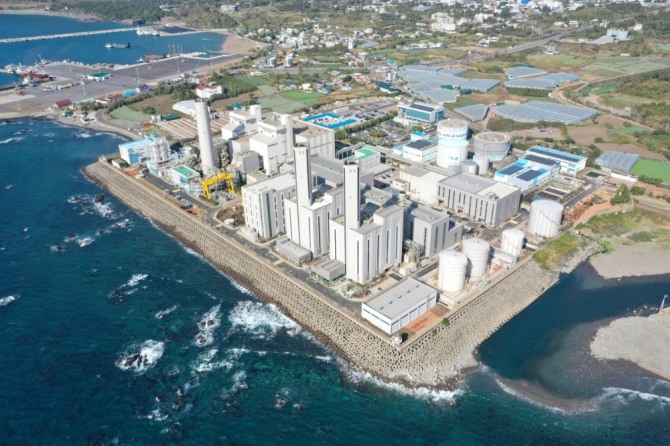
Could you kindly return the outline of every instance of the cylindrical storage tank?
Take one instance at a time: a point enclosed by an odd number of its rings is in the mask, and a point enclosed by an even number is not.
[[[468,144],[467,140],[455,140],[445,144],[439,144],[437,148],[437,157],[436,162],[439,167],[447,168],[449,167],[460,166],[460,163],[467,160],[467,150]]]
[[[488,268],[488,262],[490,254],[490,244],[483,240],[476,238],[470,238],[463,241],[463,253],[468,257],[468,273],[471,278],[478,278],[485,274]]]
[[[497,161],[503,159],[509,152],[511,145],[511,139],[509,135],[498,132],[483,132],[474,136],[474,151],[475,155],[479,155],[488,156],[491,161]]]
[[[517,229],[507,229],[502,232],[501,241],[501,250],[507,253],[514,255],[515,257],[519,257],[523,250],[524,241],[525,237],[523,232]]]
[[[476,162],[468,160],[469,161],[465,161],[461,162],[461,168],[463,172],[475,175],[477,175],[478,171],[478,165]]]
[[[532,201],[531,205],[530,216],[528,222],[528,231],[533,234],[544,237],[553,237],[557,235],[560,229],[564,209],[563,205],[553,200],[543,199]]]
[[[438,279],[438,288],[444,291],[453,293],[461,291],[464,287],[468,261],[467,257],[463,254],[458,252],[445,250],[441,252],[439,256]]]
[[[488,172],[490,161],[489,157],[485,155],[476,155],[476,153],[473,157],[473,161],[478,164],[478,171],[479,175],[483,175],[488,173]]]
[[[458,140],[467,140],[469,135],[469,125],[468,121],[461,119],[451,119],[440,121],[437,125],[437,131],[438,143],[442,144],[443,141]]]

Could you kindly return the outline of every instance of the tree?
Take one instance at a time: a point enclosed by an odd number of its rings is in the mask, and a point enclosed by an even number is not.
[[[644,195],[646,191],[646,188],[639,186],[634,186],[630,189],[630,193],[637,196]]]
[[[616,195],[609,201],[613,205],[622,204],[627,203],[631,201],[631,192],[625,184],[622,184],[619,188]]]

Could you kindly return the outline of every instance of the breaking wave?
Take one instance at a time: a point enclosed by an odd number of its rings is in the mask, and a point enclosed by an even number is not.
[[[622,404],[628,404],[637,400],[641,400],[649,402],[656,402],[664,406],[670,405],[670,397],[622,388],[609,387],[603,389],[603,394],[598,397],[599,400],[605,402],[614,402]]]
[[[19,137],[11,137],[4,140],[0,141],[0,145],[8,144],[12,142],[19,142],[23,140],[25,138]]]
[[[17,300],[20,296],[21,295],[10,295],[3,298],[0,298],[0,307],[4,307]]]
[[[238,303],[230,313],[228,318],[234,328],[237,328],[259,339],[272,338],[280,331],[284,331],[291,336],[294,336],[302,331],[300,326],[289,318],[280,312],[275,305],[249,301],[243,301]]]
[[[136,273],[131,276],[126,282],[111,292],[108,296],[109,299],[112,303],[117,304],[124,302],[126,297],[131,295],[138,291],[137,287],[141,282],[149,277],[147,274]]]
[[[141,374],[154,367],[163,355],[165,347],[164,342],[152,340],[147,340],[140,344],[131,345],[114,364],[122,370],[132,370],[136,373]]]
[[[195,338],[194,342],[196,346],[203,347],[211,344],[214,340],[214,331],[219,327],[221,322],[220,313],[220,305],[217,305],[202,316],[198,324],[199,331]]]
[[[179,304],[177,304],[165,310],[158,311],[154,316],[155,318],[160,320],[161,319],[165,316],[175,311],[179,306]]]

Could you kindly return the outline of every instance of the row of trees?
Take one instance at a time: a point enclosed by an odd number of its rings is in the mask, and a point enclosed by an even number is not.
[[[393,119],[396,114],[392,113],[359,124],[342,129],[338,130],[335,134],[335,139],[340,140],[346,139],[350,135],[357,132],[371,128],[375,127],[383,122]]]

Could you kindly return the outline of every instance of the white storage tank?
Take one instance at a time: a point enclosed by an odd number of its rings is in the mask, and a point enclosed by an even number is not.
[[[475,155],[479,155],[488,156],[491,161],[497,161],[503,159],[509,152],[511,145],[511,139],[509,135],[498,132],[483,132],[474,136],[474,151]]]
[[[441,121],[437,125],[437,133],[438,141],[440,144],[444,141],[454,140],[456,139],[467,140],[469,133],[469,126],[468,121],[461,119],[450,119]]]
[[[532,201],[531,205],[530,216],[528,222],[528,231],[533,234],[544,237],[553,237],[557,235],[560,229],[564,209],[563,205],[553,200],[543,199]]]
[[[438,145],[437,150],[437,158],[436,162],[439,167],[447,168],[450,167],[459,167],[462,162],[467,160],[468,152],[468,140],[454,140],[447,143]]]
[[[485,155],[479,155],[475,154],[472,159],[478,166],[478,171],[479,175],[484,175],[488,173],[490,161],[489,157]]]
[[[513,255],[518,258],[521,254],[523,250],[524,242],[525,237],[523,231],[516,229],[507,229],[502,232],[501,241],[501,250],[505,252]]]
[[[478,278],[485,274],[488,268],[488,262],[490,254],[490,244],[483,240],[476,238],[470,238],[463,241],[463,253],[468,257],[468,272],[471,279]]]
[[[454,293],[460,291],[464,288],[468,262],[467,258],[464,254],[454,251],[445,250],[441,252],[439,256],[438,279],[438,288],[446,292],[450,292]]]
[[[461,162],[461,168],[462,172],[468,173],[470,174],[477,175],[478,171],[478,164],[475,162],[470,160],[466,160]]]

